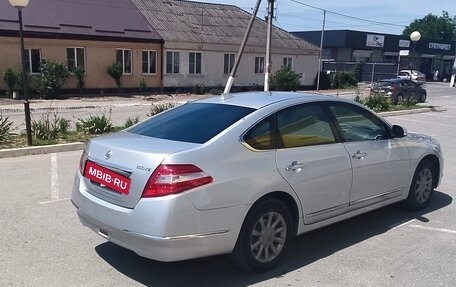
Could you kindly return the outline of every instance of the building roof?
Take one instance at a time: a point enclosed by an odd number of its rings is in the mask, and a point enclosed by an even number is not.
[[[148,42],[163,42],[162,37],[151,27],[147,21],[130,1],[122,0],[32,0],[27,7],[22,9],[24,32],[27,37],[43,37],[74,38],[113,40],[117,41],[121,40]],[[10,5],[8,1],[4,0],[0,2],[0,35],[17,35],[19,29],[18,20],[18,15],[15,8]]]
[[[244,34],[250,20],[251,14],[234,5],[217,4],[177,0],[131,0],[138,8],[151,24],[160,34],[164,38],[165,42],[174,42],[235,45],[240,45]],[[319,48],[277,27],[274,26],[272,36],[272,48],[279,48],[298,49],[305,50],[315,50]],[[254,23],[247,45],[253,46],[266,47],[267,23],[261,19],[257,18]]]

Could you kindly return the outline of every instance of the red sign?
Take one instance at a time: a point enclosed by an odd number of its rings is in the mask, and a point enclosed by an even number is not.
[[[88,160],[85,167],[84,176],[87,178],[98,183],[106,186],[120,193],[124,194],[128,194],[130,187],[131,179],[128,178],[110,170],[103,167]]]

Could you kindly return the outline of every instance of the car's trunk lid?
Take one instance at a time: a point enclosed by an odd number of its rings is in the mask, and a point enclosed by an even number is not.
[[[148,137],[126,132],[123,132],[105,136],[91,140],[86,149],[86,156],[87,160],[85,164],[84,179],[89,193],[101,199],[120,206],[130,208],[134,208],[140,199],[147,181],[152,173],[168,155],[174,153],[197,146],[198,144],[184,142],[172,141]],[[121,189],[127,187],[127,181],[129,186],[128,190]],[[113,183],[116,179],[114,186],[108,183]]]

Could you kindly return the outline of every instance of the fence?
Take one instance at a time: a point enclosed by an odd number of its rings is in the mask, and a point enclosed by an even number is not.
[[[347,72],[355,70],[356,65],[360,65],[360,82],[376,82],[383,79],[396,78],[397,76],[398,68],[397,64],[391,63],[366,63],[344,62],[328,62],[324,61],[323,64],[323,71],[329,71],[330,73],[334,73],[338,71],[345,71]]]

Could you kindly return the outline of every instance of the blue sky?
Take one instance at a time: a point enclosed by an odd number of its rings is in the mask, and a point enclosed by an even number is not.
[[[347,1],[335,0],[318,1],[314,0],[310,1],[302,0],[276,0],[276,20],[274,24],[288,31],[317,30],[321,30],[322,26],[323,14],[321,10],[316,9],[300,4],[303,3],[323,9],[328,10],[326,17],[326,30],[347,29],[392,34],[401,34],[404,28],[408,25],[415,19],[420,19],[430,13],[441,17],[443,9],[449,12],[450,17],[456,16],[456,4],[455,0],[416,0],[412,1],[408,0],[379,0],[375,1],[359,0],[351,0]],[[200,2],[206,2],[228,4],[234,5],[251,12],[256,3],[256,0],[240,1],[242,0],[200,0]],[[266,13],[267,0],[263,0],[259,11],[258,16],[263,18]],[[376,23],[345,17],[331,13],[329,11],[367,20],[378,22],[380,23]],[[381,23],[391,23],[389,25]]]

